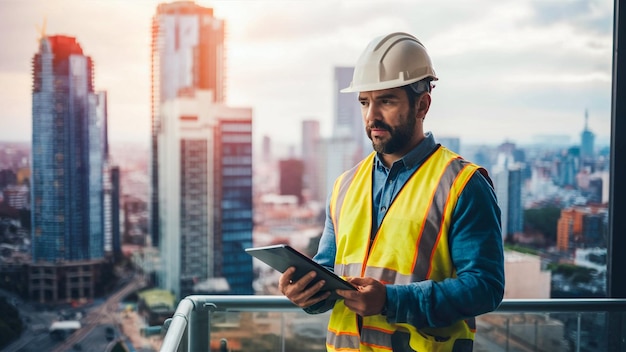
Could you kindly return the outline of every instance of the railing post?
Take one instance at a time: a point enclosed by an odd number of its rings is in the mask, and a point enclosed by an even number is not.
[[[185,328],[183,332],[181,340],[180,339],[180,344],[178,345],[177,352],[188,352],[190,351],[188,338],[189,338],[188,328]],[[186,326],[189,327],[189,325]]]
[[[581,325],[582,315],[581,313],[577,313],[577,331],[576,348],[576,352],[580,352],[581,344],[581,331],[582,333]]]
[[[534,346],[533,351],[539,351],[539,340],[538,335],[539,331],[538,326],[538,321],[536,317],[534,320]]]
[[[188,352],[188,336],[187,332],[189,327],[189,323],[188,318],[193,310],[195,309],[195,303],[192,299],[184,298],[179,304],[173,316],[165,325],[167,331],[162,344],[160,351],[169,352],[171,351]]]
[[[191,312],[188,332],[189,334],[189,351],[206,351],[210,350],[210,316],[215,308],[215,304],[206,304],[198,303],[202,307],[195,307],[201,309],[196,309]]]
[[[285,324],[284,313],[285,312],[281,313],[281,352],[285,352]]]
[[[505,351],[508,352],[509,352],[510,331],[510,321],[508,316],[506,319],[506,346]]]

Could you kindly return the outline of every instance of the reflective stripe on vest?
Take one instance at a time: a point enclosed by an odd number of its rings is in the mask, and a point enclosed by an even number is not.
[[[358,165],[340,176],[334,186],[330,204],[331,216],[335,229],[337,250],[335,272],[340,276],[371,277],[388,284],[407,284],[428,279],[437,281],[456,276],[449,253],[448,242],[448,231],[453,211],[459,196],[467,182],[479,167],[462,159],[444,147],[440,147],[424,162],[405,184],[391,204],[370,247],[370,239],[372,215],[372,176],[374,152]],[[428,335],[407,324],[389,324],[381,315],[363,318],[360,336],[355,314],[345,307],[342,301],[338,301],[331,315],[327,344],[328,350],[358,350],[387,351],[391,349],[391,336],[398,328],[410,334],[411,348],[422,350],[449,350],[457,338],[473,339],[474,320],[462,321],[444,329],[428,329]],[[354,349],[357,340],[361,340],[359,348]]]

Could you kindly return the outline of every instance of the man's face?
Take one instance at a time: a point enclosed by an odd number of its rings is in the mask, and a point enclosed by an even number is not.
[[[373,149],[378,153],[389,154],[403,154],[407,152],[415,145],[416,127],[417,121],[415,107],[409,105],[408,97],[403,89],[399,88],[365,92],[359,93],[359,99],[365,124],[367,136],[372,140]]]

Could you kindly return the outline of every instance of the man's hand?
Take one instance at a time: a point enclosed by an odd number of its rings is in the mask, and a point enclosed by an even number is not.
[[[321,301],[329,297],[331,292],[326,292],[314,298],[313,297],[323,286],[325,281],[321,280],[310,287],[306,288],[316,275],[314,271],[309,272],[297,281],[293,281],[292,277],[295,271],[295,267],[290,267],[280,276],[278,288],[288,299],[301,308],[305,308]]]
[[[362,278],[358,278],[347,278],[346,280],[358,288],[356,291],[352,290],[338,290],[336,291],[338,295],[344,298],[344,302],[347,307],[358,315],[363,317],[373,315],[380,314],[386,302],[386,289],[384,284],[370,277]]]

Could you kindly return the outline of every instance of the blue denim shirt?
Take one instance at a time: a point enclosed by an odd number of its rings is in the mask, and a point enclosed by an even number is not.
[[[476,172],[470,179],[459,198],[452,217],[449,235],[449,246],[457,277],[437,282],[427,280],[406,285],[386,285],[386,296],[387,320],[391,323],[409,323],[417,328],[447,326],[457,321],[482,314],[494,310],[502,301],[504,289],[504,265],[500,213],[493,188],[481,173]],[[376,155],[373,176],[373,231],[376,232],[386,212],[394,198],[407,180],[437,146],[432,133],[426,133],[426,139],[388,169]],[[325,226],[314,260],[332,270],[335,261],[336,247],[334,227],[329,215],[329,196]],[[334,302],[321,302],[306,309],[310,313],[318,313],[331,309]]]

